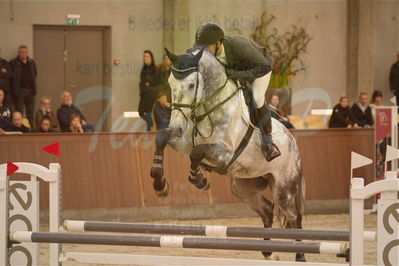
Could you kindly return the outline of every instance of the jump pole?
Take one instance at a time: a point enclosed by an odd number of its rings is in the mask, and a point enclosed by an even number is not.
[[[302,240],[331,241],[350,241],[350,231],[335,231],[317,230],[295,229],[266,228],[254,227],[238,227],[216,226],[203,226],[181,225],[155,224],[134,223],[112,222],[90,221],[64,220],[63,227],[66,231],[73,232],[101,232],[124,233],[138,233],[166,235],[189,235],[196,236],[219,237],[232,237],[281,239]],[[376,231],[364,231],[364,240],[369,241],[376,241]]]
[[[17,242],[52,243],[79,244],[108,245],[138,246],[153,247],[159,247],[201,249],[208,249],[212,250],[216,249],[229,250],[255,251],[274,252],[302,253],[325,254],[344,254],[348,247],[346,243],[322,243],[290,241],[258,240],[238,239],[216,238],[203,238],[198,237],[194,238],[175,236],[162,236],[158,237],[152,236],[132,236],[104,234],[88,234],[66,233],[36,232],[20,231],[10,232],[10,240]]]

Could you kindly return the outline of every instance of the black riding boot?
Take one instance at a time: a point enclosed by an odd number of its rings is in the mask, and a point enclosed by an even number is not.
[[[258,113],[259,127],[264,130],[264,134],[262,134],[262,144],[265,155],[268,162],[272,161],[275,158],[281,155],[281,154],[277,146],[273,143],[271,134],[272,132],[272,126],[271,115],[270,111],[266,105],[264,104],[261,108],[257,109]]]

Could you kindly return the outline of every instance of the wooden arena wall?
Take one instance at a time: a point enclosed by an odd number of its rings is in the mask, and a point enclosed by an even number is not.
[[[0,137],[0,160],[2,164],[7,160],[17,162],[32,162],[48,166],[52,162],[56,162],[57,158],[42,151],[41,148],[55,141],[61,141],[62,193],[62,205],[65,210],[88,209],[127,208],[136,207],[164,206],[181,207],[205,204],[213,204],[236,203],[241,202],[231,194],[229,178],[215,174],[207,174],[211,180],[211,189],[207,191],[198,191],[187,181],[189,162],[187,156],[182,156],[168,148],[165,154],[165,175],[169,181],[172,189],[170,196],[166,198],[160,199],[155,196],[152,186],[152,180],[149,175],[154,148],[154,133],[107,133],[85,134],[46,134],[4,135]],[[306,200],[343,200],[349,198],[350,170],[350,152],[354,151],[373,159],[373,129],[329,129],[327,130],[294,130],[301,154],[303,171],[306,181]],[[365,177],[367,183],[373,180],[373,165],[355,171],[355,176]],[[48,195],[47,186],[41,184],[41,205],[46,209],[48,205]]]

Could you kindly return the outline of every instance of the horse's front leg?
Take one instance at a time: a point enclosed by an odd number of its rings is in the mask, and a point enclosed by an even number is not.
[[[195,186],[197,188],[202,190],[206,190],[210,188],[210,184],[208,179],[204,177],[202,173],[200,171],[200,165],[201,161],[205,158],[206,154],[210,149],[213,145],[209,144],[202,144],[197,146],[191,151],[190,156],[191,165],[190,169],[190,173],[188,178],[189,182]]]
[[[167,180],[163,177],[164,173],[163,167],[164,155],[164,150],[169,141],[171,137],[170,129],[165,129],[157,132],[156,137],[156,148],[154,156],[153,163],[150,174],[150,176],[154,179],[153,184],[154,189],[158,197],[166,197],[169,193],[170,189]]]

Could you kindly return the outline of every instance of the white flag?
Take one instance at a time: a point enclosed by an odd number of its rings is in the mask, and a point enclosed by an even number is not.
[[[364,156],[359,154],[352,151],[351,154],[351,168],[352,170],[357,168],[371,164],[374,161]]]
[[[387,145],[386,152],[386,160],[385,160],[386,162],[391,161],[395,159],[398,159],[399,157],[399,150],[392,147],[393,146]]]

